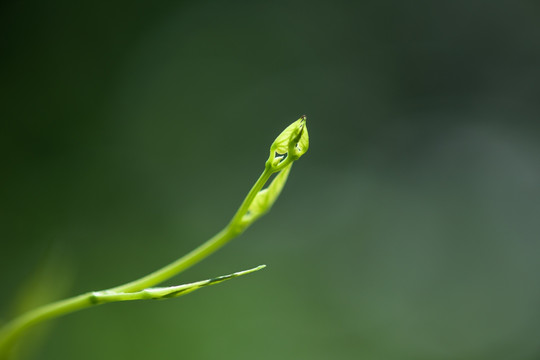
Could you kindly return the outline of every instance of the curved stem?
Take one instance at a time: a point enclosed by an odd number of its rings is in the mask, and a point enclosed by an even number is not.
[[[158,270],[137,280],[113,288],[106,291],[127,293],[139,291],[163,282],[206,258],[219,249],[231,240],[241,234],[249,224],[243,224],[241,220],[248,210],[256,195],[263,187],[273,173],[272,169],[267,166],[246,197],[228,225],[213,237],[186,255]],[[45,305],[26,313],[7,324],[0,330],[0,360],[8,355],[8,350],[15,340],[28,328],[38,323],[98,304],[94,299],[93,293],[88,293]]]
[[[201,245],[184,256],[164,267],[135,281],[110,289],[111,291],[120,292],[131,292],[138,291],[158,284],[178,274],[188,268],[201,261],[219,249],[231,240],[242,233],[246,229],[241,227],[241,219],[247,212],[254,198],[271,176],[272,171],[266,168],[264,171],[251,189],[238,210],[228,225],[218,233]]]
[[[18,337],[27,329],[34,325],[43,321],[95,305],[91,300],[92,293],[86,293],[81,295],[52,303],[28,312],[15,319],[4,326],[0,332],[0,359],[7,359],[9,348]]]

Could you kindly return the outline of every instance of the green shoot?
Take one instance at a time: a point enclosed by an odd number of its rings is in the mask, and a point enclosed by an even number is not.
[[[187,294],[206,286],[212,285],[247,274],[257,271],[265,267],[265,264],[252,269],[210,279],[177,286],[155,288],[152,287],[169,279],[204,259],[241,234],[255,221],[270,210],[284,187],[294,161],[298,160],[309,148],[309,140],[305,115],[283,130],[270,147],[270,155],[265,164],[264,170],[249,192],[237,211],[227,226],[207,241],[186,255],[156,271],[136,280],[107,290],[91,292],[42,306],[26,313],[6,324],[0,330],[0,359],[6,359],[10,356],[12,347],[25,330],[46,320],[54,318],[79,310],[101,304],[118,301],[172,298]],[[262,189],[274,173],[278,173],[267,188]]]

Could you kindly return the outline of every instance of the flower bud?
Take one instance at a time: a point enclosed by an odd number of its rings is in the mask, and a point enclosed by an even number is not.
[[[309,137],[306,122],[306,117],[304,114],[302,117],[290,125],[276,138],[271,147],[270,152],[269,165],[277,171],[280,170],[289,163],[298,159],[309,149]],[[277,161],[278,157],[282,160]]]

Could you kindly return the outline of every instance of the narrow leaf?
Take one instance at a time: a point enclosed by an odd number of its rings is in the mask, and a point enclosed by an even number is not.
[[[110,302],[134,300],[157,299],[163,299],[177,297],[190,293],[203,287],[217,284],[237,277],[255,272],[266,267],[266,265],[261,265],[251,269],[209,279],[192,283],[175,286],[154,288],[149,288],[141,291],[129,293],[121,293],[110,291],[94,292],[92,295],[92,301],[97,304]]]

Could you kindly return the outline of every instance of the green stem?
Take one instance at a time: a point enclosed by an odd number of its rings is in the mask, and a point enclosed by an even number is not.
[[[163,282],[206,258],[243,232],[249,224],[242,223],[242,218],[247,212],[256,195],[263,187],[274,171],[271,167],[267,166],[248,194],[228,225],[213,237],[189,253],[168,265],[142,278],[106,291],[127,293],[139,291]],[[0,359],[6,358],[10,347],[14,342],[25,330],[38,323],[98,304],[93,297],[93,293],[88,293],[45,305],[22,315],[4,326],[0,332]]]
[[[91,300],[92,293],[87,293],[39,307],[20,316],[4,326],[0,332],[0,359],[7,359],[9,348],[19,336],[26,330],[32,326],[46,320],[57,317],[94,305]]]
[[[160,283],[178,274],[188,268],[201,261],[219,249],[231,240],[242,233],[245,228],[241,223],[241,219],[247,212],[250,205],[257,194],[261,190],[272,174],[272,169],[266,168],[248,194],[228,225],[210,239],[198,247],[182,257],[166,266],[150,274],[129,283],[110,289],[111,291],[120,292],[130,292],[139,291]]]

